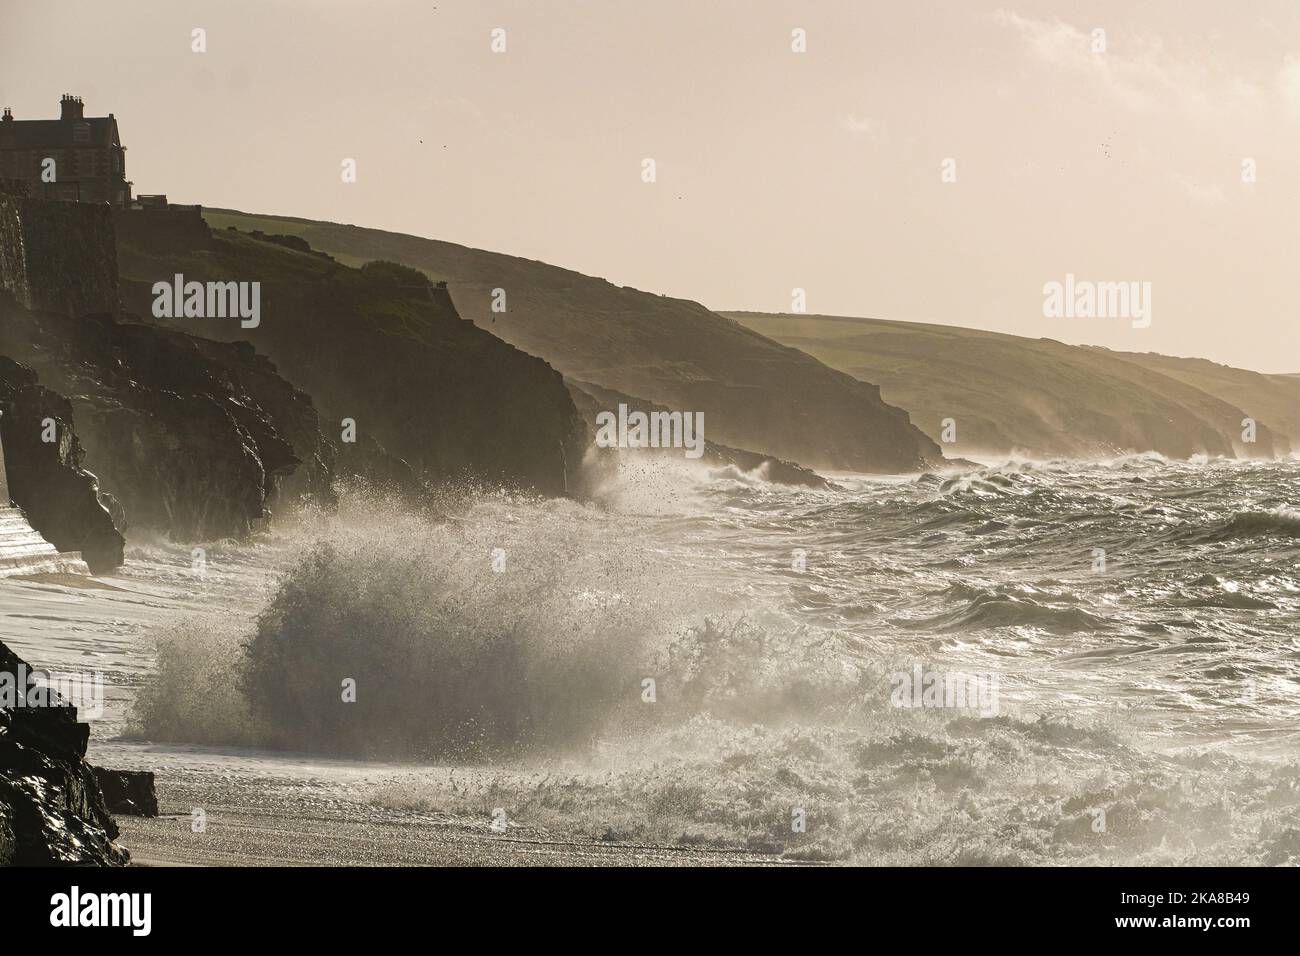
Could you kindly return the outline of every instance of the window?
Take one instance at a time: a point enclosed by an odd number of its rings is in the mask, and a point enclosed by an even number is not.
[[[80,122],[75,124],[73,132],[74,138],[74,142],[81,143],[88,143],[90,140],[90,126],[88,123]]]

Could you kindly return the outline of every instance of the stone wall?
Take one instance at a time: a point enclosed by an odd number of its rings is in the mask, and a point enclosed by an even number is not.
[[[0,195],[0,286],[26,308],[75,316],[116,311],[118,300],[116,245],[111,208],[105,205],[51,201]]]
[[[209,248],[213,246],[210,230],[203,218],[201,206],[182,206],[170,205],[162,208],[116,209],[113,214],[117,241],[152,252],[163,253],[179,248],[188,249]]]

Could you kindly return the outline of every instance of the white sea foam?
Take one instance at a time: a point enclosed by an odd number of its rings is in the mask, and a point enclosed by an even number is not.
[[[963,479],[988,484],[987,494],[940,493],[943,480],[846,480],[843,492],[810,492],[661,469],[609,479],[599,507],[495,495],[441,503],[424,516],[401,513],[381,502],[347,499],[337,516],[317,516],[283,545],[294,557],[270,614],[244,633],[263,656],[242,670],[232,636],[220,654],[164,663],[154,696],[171,708],[141,713],[152,733],[213,741],[212,727],[259,742],[338,753],[459,756],[496,765],[491,781],[449,788],[440,776],[417,772],[372,794],[378,805],[455,812],[493,797],[533,824],[619,838],[744,843],[798,856],[876,862],[1285,862],[1300,856],[1287,835],[1300,827],[1300,768],[1285,753],[1297,706],[1284,689],[1296,673],[1285,647],[1300,615],[1291,508],[1272,504],[1296,480],[1291,465],[1174,464],[1143,457],[1094,467],[1070,463],[983,470]],[[1000,716],[991,718],[889,706],[889,675],[918,661],[928,668],[1000,675]],[[211,699],[175,719],[215,658],[240,696]],[[341,677],[357,675],[365,708],[329,716]],[[802,834],[790,828],[798,808],[815,824]],[[1107,551],[1107,571],[1093,571],[1094,547]],[[492,549],[504,549],[504,572],[492,571]]]

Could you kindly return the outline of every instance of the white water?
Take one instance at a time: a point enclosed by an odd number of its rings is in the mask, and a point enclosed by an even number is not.
[[[1300,468],[1296,464],[1176,463],[1145,457],[1100,464],[1055,463],[988,469],[955,478],[839,478],[839,490],[810,491],[660,464],[626,475],[594,506],[491,497],[457,508],[447,521],[401,516],[376,503],[350,502],[337,517],[318,516],[256,544],[210,548],[205,581],[192,579],[188,547],[137,547],[112,593],[30,583],[4,584],[5,640],[37,664],[105,668],[114,699],[94,745],[103,760],[188,777],[289,778],[387,809],[473,815],[492,805],[533,826],[596,837],[756,846],[796,856],[872,862],[1281,862],[1300,857],[1300,771],[1296,763],[1300,530],[1296,521]],[[286,679],[271,733],[242,702],[248,678],[232,665],[285,571],[320,537],[334,546],[320,573],[294,575],[307,601],[263,636],[304,645]],[[928,669],[997,675],[998,716],[890,706],[891,676],[919,662]],[[111,741],[153,662],[151,644],[160,632],[172,640],[172,665],[153,696],[167,706],[145,731],[177,737],[175,744]],[[338,680],[365,666],[354,711],[334,711]],[[448,746],[452,721],[477,733],[468,753]],[[505,572],[492,571],[492,549],[505,550]],[[802,809],[808,832],[792,832],[791,814]],[[656,680],[657,701],[643,700],[643,679]],[[1106,550],[1106,570],[1096,570],[1094,548]]]

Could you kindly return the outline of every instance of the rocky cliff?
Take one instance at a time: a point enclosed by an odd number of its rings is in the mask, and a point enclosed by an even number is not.
[[[335,479],[354,476],[417,493],[422,478],[476,477],[560,494],[570,486],[585,447],[583,428],[558,372],[459,319],[446,290],[399,266],[345,267],[295,241],[213,234],[194,210],[156,210],[113,216],[92,206],[7,199],[0,213],[0,285],[0,354],[35,371],[48,412],[61,423],[58,447],[68,464],[95,472],[119,531],[150,527],[185,541],[245,535],[275,507],[302,499],[331,500]],[[170,281],[177,272],[193,279],[259,283],[267,309],[263,323],[248,329],[236,319],[155,321],[150,294],[155,281]],[[22,481],[23,507],[63,538],[56,522],[68,505],[37,482]],[[80,543],[100,568],[120,561],[120,539]],[[36,267],[29,252],[52,246],[61,233],[68,252]],[[129,312],[118,308],[117,274],[105,274],[105,264],[121,263]],[[78,442],[68,428],[75,416]]]
[[[25,389],[27,415],[58,420],[57,442],[35,444],[29,421],[8,423],[10,471],[18,477],[12,494],[34,523],[55,545],[80,550],[97,571],[122,561],[118,532],[76,530],[78,510],[66,492],[29,472],[52,450],[71,472],[87,467],[97,474],[118,530],[152,527],[184,540],[243,535],[268,514],[268,505],[286,497],[330,497],[336,452],[320,431],[311,399],[280,376],[270,361],[247,344],[222,343],[124,320],[118,310],[117,251],[113,214],[98,206],[0,198],[0,354],[30,367],[45,388],[34,390],[35,377],[10,376],[12,387]],[[209,236],[199,215],[174,218],[151,212],[149,238],[165,245]],[[74,415],[79,429],[74,438],[70,428]]]
[[[460,318],[447,289],[413,270],[379,262],[355,269],[270,235],[259,237],[221,230],[188,243],[151,237],[150,225],[163,220],[141,218],[121,233],[118,253],[124,306],[144,321],[190,334],[232,342],[246,340],[275,363],[279,373],[311,396],[324,424],[320,428],[337,452],[337,469],[434,479],[476,478],[559,495],[575,486],[586,441],[585,431],[559,373],[540,360],[512,347]],[[154,318],[154,283],[171,281],[179,273],[188,282],[258,282],[262,314],[256,327],[244,327],[238,319],[211,317]]]
[[[59,552],[79,552],[92,572],[102,573],[122,564],[124,541],[99,494],[97,477],[82,468],[85,454],[75,430],[72,405],[66,398],[40,385],[35,372],[0,355],[0,443],[4,454],[1,508],[9,505],[9,498],[21,508],[31,526]]]
[[[493,335],[547,361],[570,380],[589,382],[675,409],[704,412],[715,441],[819,469],[888,472],[912,470],[943,459],[939,446],[910,423],[906,412],[882,399],[879,389],[761,335],[694,302],[635,290],[548,264],[429,239],[353,226],[207,209],[204,218],[222,227],[292,233],[318,249],[349,261],[394,260],[445,281],[459,313]]]
[[[185,541],[244,535],[263,517],[280,481],[303,463],[281,430],[298,435],[305,448],[315,448],[310,431],[315,412],[308,398],[277,376],[273,366],[247,346],[202,341],[180,333],[119,321],[108,314],[73,318],[21,309],[16,303],[0,301],[0,352],[34,367],[45,385],[68,396],[87,464],[99,477],[102,488],[121,503],[122,530],[151,527]],[[328,484],[328,474],[317,474],[316,484]],[[258,398],[275,407],[273,415]]]

